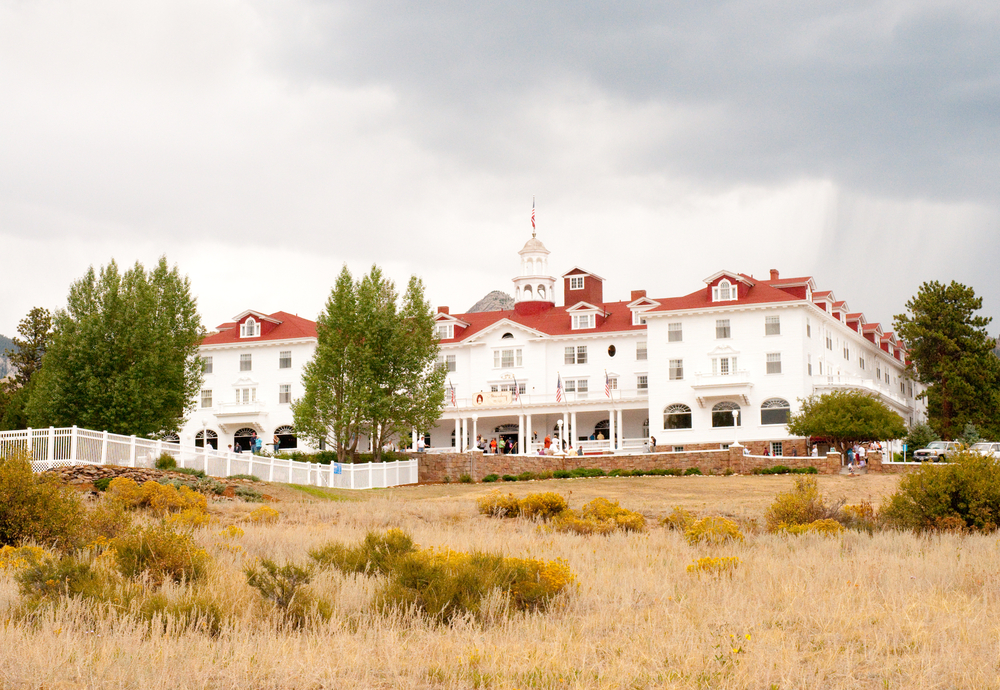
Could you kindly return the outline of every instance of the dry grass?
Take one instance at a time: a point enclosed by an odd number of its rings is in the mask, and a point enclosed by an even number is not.
[[[151,632],[149,626],[75,601],[26,625],[11,615],[20,600],[10,572],[0,572],[0,604],[6,624],[0,631],[0,686],[22,688],[470,688],[886,688],[996,687],[1000,611],[996,537],[948,535],[925,537],[894,533],[795,536],[749,532],[744,543],[691,547],[680,532],[656,526],[646,532],[590,536],[548,533],[526,520],[500,521],[476,514],[475,499],[490,487],[454,485],[384,491],[359,501],[280,503],[281,520],[271,525],[243,521],[255,506],[210,506],[220,522],[194,534],[217,562],[207,577],[212,593],[232,615],[217,637],[189,629]],[[511,556],[566,560],[579,580],[579,590],[548,614],[521,614],[484,623],[464,619],[443,627],[405,616],[378,617],[367,608],[375,586],[373,579],[324,571],[310,585],[315,594],[333,603],[332,618],[300,631],[281,626],[260,604],[240,573],[256,556],[304,563],[309,549],[331,540],[358,542],[369,529],[405,528],[419,545],[499,551]],[[679,505],[700,513],[759,520],[776,493],[792,486],[789,477],[713,478],[692,477],[546,481],[543,488],[565,494],[574,509],[600,495],[658,519]],[[895,486],[895,478],[870,476],[854,480],[820,477],[820,487],[830,498],[875,499]],[[707,557],[739,557],[739,566],[720,576],[687,572],[692,561]],[[539,491],[538,482],[503,486],[518,495]],[[224,526],[238,523],[244,534],[221,535]]]

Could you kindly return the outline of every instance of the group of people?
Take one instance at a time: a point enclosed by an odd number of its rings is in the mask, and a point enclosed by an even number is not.
[[[477,436],[476,447],[485,454],[513,454],[517,452],[517,442],[510,438],[501,438],[499,439],[495,437],[487,440],[481,436]]]
[[[847,466],[850,475],[854,475],[856,469],[860,470],[867,467],[867,456],[870,451],[881,450],[881,445],[877,442],[869,444],[870,448],[866,448],[866,444],[855,444],[847,449]]]
[[[248,451],[255,455],[260,455],[262,451],[263,445],[262,439],[260,439],[255,431],[251,431],[248,443]],[[234,446],[229,444],[228,451],[240,454],[244,453],[244,449],[240,441],[236,441]],[[274,451],[274,455],[277,455],[280,449],[280,440],[277,434],[274,434],[272,443]]]

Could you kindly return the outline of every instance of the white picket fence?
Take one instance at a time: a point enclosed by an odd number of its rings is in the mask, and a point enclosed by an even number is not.
[[[74,426],[67,428],[30,429],[0,432],[0,458],[18,451],[30,451],[32,468],[38,473],[54,467],[80,464],[113,465],[132,467],[153,467],[157,459],[165,453],[173,457],[179,467],[198,469],[213,477],[224,477],[241,474],[254,475],[265,481],[347,489],[383,488],[418,483],[418,460],[350,464],[332,463],[328,465],[201,448],[183,447],[179,444],[82,429]]]

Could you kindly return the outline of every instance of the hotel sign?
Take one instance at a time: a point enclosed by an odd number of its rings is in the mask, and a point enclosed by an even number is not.
[[[479,392],[473,395],[473,406],[485,406],[494,407],[510,405],[514,399],[511,391],[502,391],[494,392],[490,391],[488,392]]]

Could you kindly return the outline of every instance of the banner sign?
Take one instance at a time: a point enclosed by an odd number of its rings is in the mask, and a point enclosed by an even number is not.
[[[513,401],[513,396],[511,391],[499,391],[495,392],[489,391],[477,393],[473,395],[473,404],[476,406],[489,406],[493,407],[510,405]]]

